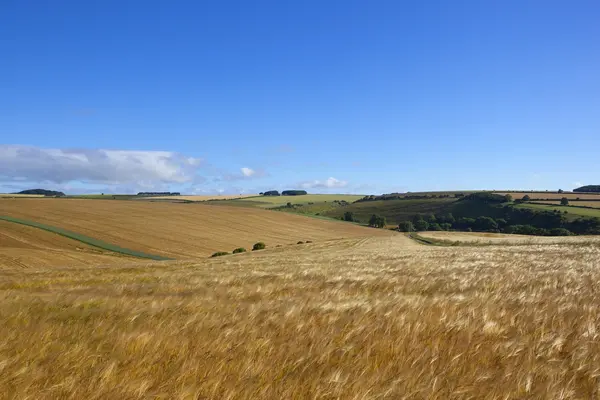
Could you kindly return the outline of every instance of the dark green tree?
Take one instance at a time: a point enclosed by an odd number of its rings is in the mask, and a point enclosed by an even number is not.
[[[422,219],[421,219],[417,221],[416,222],[414,225],[415,230],[418,231],[427,231],[429,227],[429,223],[426,221]]]
[[[568,206],[569,204],[569,200],[565,197],[564,196],[561,200],[561,205],[564,206]]]
[[[348,211],[344,213],[343,220],[350,222],[354,222],[355,220],[354,213],[349,211]]]
[[[412,232],[416,229],[411,221],[404,221],[400,223],[398,227],[398,230],[402,232]]]

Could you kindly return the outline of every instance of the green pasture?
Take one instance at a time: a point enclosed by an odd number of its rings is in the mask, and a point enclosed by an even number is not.
[[[585,208],[573,206],[565,206],[546,204],[539,204],[528,203],[524,204],[521,204],[515,207],[522,208],[527,208],[536,210],[541,211],[550,211],[557,210],[561,212],[567,211],[571,215],[587,217],[595,217],[600,218],[600,209],[590,208]]]

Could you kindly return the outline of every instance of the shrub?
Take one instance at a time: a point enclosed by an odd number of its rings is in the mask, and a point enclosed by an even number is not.
[[[284,196],[290,196],[303,195],[307,195],[307,192],[304,190],[285,190],[280,193]]]
[[[452,228],[452,224],[450,223],[441,223],[440,226],[442,230],[446,231],[450,231]]]
[[[432,231],[441,231],[442,229],[440,225],[441,224],[435,223],[430,223],[429,226],[429,230]]]
[[[477,230],[495,232],[493,231],[497,231],[498,227],[497,223],[493,218],[489,217],[483,217],[481,216],[476,219],[475,223],[475,227]]]
[[[382,228],[386,225],[386,221],[385,217],[373,214],[370,219],[369,222],[369,226],[372,227]]]
[[[561,200],[561,205],[564,206],[568,206],[569,204],[569,200],[565,197],[564,196]]]
[[[297,244],[304,244],[304,242],[302,241],[298,241]]]
[[[531,199],[529,195],[524,195],[521,200],[525,202],[528,201],[532,200]]]
[[[266,247],[265,243],[261,242],[256,242],[258,243],[255,243],[252,249],[252,251],[255,251],[265,249]]]
[[[402,232],[413,232],[415,229],[413,223],[410,221],[404,221],[400,223],[398,227],[398,230]]]
[[[311,243],[313,242],[309,240],[308,240],[304,243],[308,243],[306,244]]]
[[[505,201],[507,202],[511,202],[513,201],[513,197],[509,194],[507,194],[503,197],[505,197]]]
[[[270,190],[272,191],[267,191],[262,194],[265,196],[280,196],[279,192],[276,190]]]
[[[427,231],[429,227],[429,223],[426,221],[422,219],[417,221],[416,222],[414,225],[414,229],[417,231]]]
[[[246,252],[246,249],[244,248],[237,248],[235,249],[234,249],[232,253],[234,254]]]
[[[563,228],[562,228],[555,228],[550,230],[550,235],[553,236],[569,236],[573,234],[567,229]]]
[[[212,258],[226,255],[230,254],[228,252],[218,251],[220,252],[216,252],[211,255]]]
[[[349,211],[344,213],[343,220],[350,222],[354,222],[355,220],[354,213]]]

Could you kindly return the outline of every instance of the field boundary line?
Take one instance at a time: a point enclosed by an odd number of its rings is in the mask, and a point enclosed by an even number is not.
[[[135,257],[156,260],[158,261],[173,260],[173,259],[157,255],[150,254],[125,248],[90,237],[74,232],[57,227],[40,223],[7,216],[0,216],[0,220],[28,226],[44,230],[87,244],[91,246],[110,251]]]

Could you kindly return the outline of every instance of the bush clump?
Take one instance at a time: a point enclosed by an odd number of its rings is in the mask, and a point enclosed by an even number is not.
[[[247,249],[239,247],[241,248],[238,248],[234,249],[232,253],[234,254],[246,252],[246,250]]]
[[[298,241],[297,244],[304,244],[304,242],[302,241]]]
[[[226,255],[230,254],[228,252],[218,251],[220,252],[216,252],[211,255],[212,258]]]
[[[265,243],[261,242],[256,242],[258,243],[255,243],[252,249],[252,251],[255,251],[265,249],[266,247]]]

